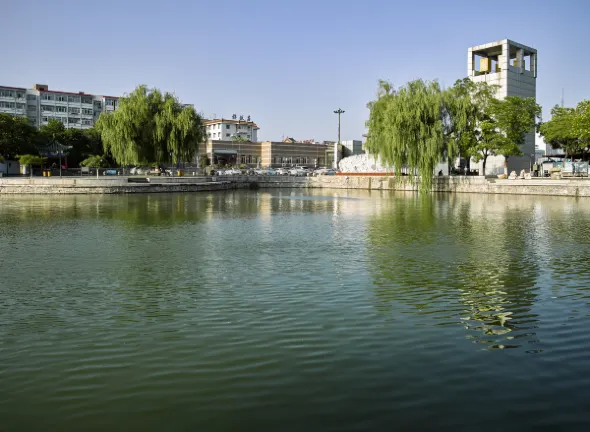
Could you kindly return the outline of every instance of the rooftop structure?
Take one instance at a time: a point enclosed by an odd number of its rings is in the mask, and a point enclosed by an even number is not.
[[[211,140],[231,140],[234,138],[240,137],[253,142],[257,142],[257,132],[260,128],[251,119],[249,115],[245,120],[243,116],[232,115],[232,119],[222,119],[205,120],[204,122],[207,138]]]

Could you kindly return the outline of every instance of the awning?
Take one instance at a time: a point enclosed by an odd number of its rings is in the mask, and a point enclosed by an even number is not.
[[[237,155],[237,150],[213,150],[212,152],[213,154],[226,155]]]

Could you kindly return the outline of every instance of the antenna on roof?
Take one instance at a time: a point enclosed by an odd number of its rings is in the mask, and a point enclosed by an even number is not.
[[[563,109],[564,105],[564,88],[562,88],[561,102],[561,106]]]

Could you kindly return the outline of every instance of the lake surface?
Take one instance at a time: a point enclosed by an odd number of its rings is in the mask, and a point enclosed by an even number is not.
[[[522,196],[438,195],[425,197],[390,192],[276,190],[167,195],[0,197],[0,431],[83,431],[376,430],[589,430],[590,407],[590,199]]]

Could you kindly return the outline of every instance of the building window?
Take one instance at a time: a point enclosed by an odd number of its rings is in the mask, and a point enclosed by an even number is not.
[[[93,110],[91,109],[83,108],[82,110],[82,114],[88,115],[92,115],[93,114]]]
[[[230,133],[226,133],[226,137],[230,137]]]
[[[41,110],[44,111],[53,111],[54,109],[54,107],[50,105],[41,105]]]
[[[230,125],[228,123],[226,126],[226,129],[230,129]]]
[[[23,109],[25,108],[25,104],[23,103],[17,103],[16,106],[17,109]]]
[[[42,118],[43,123],[44,122],[48,122],[49,118],[45,116],[43,117]]]
[[[78,114],[80,113],[80,109],[79,108],[71,107],[69,108],[69,112],[74,114]]]
[[[27,94],[27,100],[32,101],[34,101],[38,98],[36,97],[38,96],[29,94],[28,96]]]
[[[55,109],[56,112],[65,112],[63,113],[67,112],[67,108],[64,106],[56,106]]]
[[[59,95],[55,97],[55,100],[61,102],[67,102],[67,100],[66,96],[60,95]],[[50,100],[52,99],[47,99]]]
[[[92,98],[86,97],[84,97],[81,99],[82,103],[87,104],[92,104]]]
[[[114,106],[114,100],[110,99],[106,99],[105,101],[105,105],[110,106]]]
[[[80,103],[80,97],[76,96],[69,96],[68,98],[68,102],[73,103]]]
[[[0,90],[0,97],[13,97],[13,92],[9,90]]]
[[[92,121],[87,119],[83,119],[82,122],[83,125],[92,125]]]
[[[3,108],[15,108],[15,103],[13,102],[0,102],[0,107]]]
[[[19,99],[21,99],[25,97],[25,93],[23,92],[16,92],[16,97]]]
[[[27,107],[28,111],[36,111],[36,108],[38,108],[34,105],[30,105]]]

